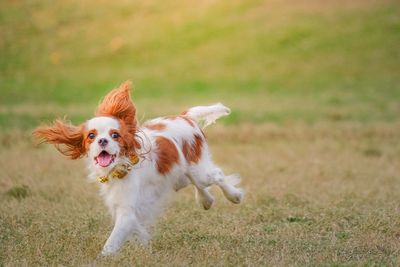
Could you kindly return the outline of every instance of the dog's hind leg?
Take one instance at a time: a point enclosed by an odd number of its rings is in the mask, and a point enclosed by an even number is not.
[[[207,188],[214,184],[218,185],[221,189],[228,200],[236,204],[241,202],[244,194],[242,190],[236,186],[240,181],[240,175],[234,175],[226,176],[220,168],[214,164],[209,153],[207,143],[203,144],[203,149],[202,158],[198,162],[194,163],[190,163],[187,170],[187,175],[191,182],[196,188],[198,193],[199,199],[205,209],[209,209],[211,206],[214,200],[213,196],[210,193]]]
[[[204,209],[206,210],[210,209],[213,203],[214,203],[214,199],[213,195],[209,192],[208,188],[206,188],[198,189],[196,186],[196,197],[201,203]]]
[[[225,176],[223,172],[220,168],[216,167],[213,170],[207,173],[207,176],[212,177],[212,179],[214,179],[216,184],[220,187],[223,193],[228,200],[236,204],[238,204],[242,201],[244,194],[242,190],[242,189],[235,187],[239,183],[241,179],[239,175],[238,174],[228,175],[230,176]]]
[[[207,186],[203,184],[199,183],[199,181],[196,176],[196,179],[195,177],[196,175],[191,174],[187,174],[187,176],[195,187],[196,193],[196,198],[202,205],[205,210],[206,210],[210,209],[214,201],[214,197],[212,195],[208,190]]]

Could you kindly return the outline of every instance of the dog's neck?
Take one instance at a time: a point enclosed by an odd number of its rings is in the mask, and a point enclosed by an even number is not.
[[[109,182],[110,179],[122,179],[131,171],[133,166],[137,164],[139,160],[138,156],[134,155],[135,156],[130,156],[128,160],[124,163],[117,163],[111,170],[108,174],[100,176],[96,179],[101,183],[105,183]]]
[[[89,178],[94,181],[95,179],[101,183],[106,183],[112,179],[122,179],[132,170],[133,166],[139,162],[139,157],[135,155],[128,157],[119,157],[114,165],[109,167],[103,168],[99,168],[91,164],[89,168],[90,173]]]

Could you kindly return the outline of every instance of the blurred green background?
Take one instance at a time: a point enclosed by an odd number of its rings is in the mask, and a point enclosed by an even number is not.
[[[312,124],[323,122],[333,123],[342,122],[360,123],[397,122],[400,109],[400,2],[387,0],[378,1],[310,0],[291,1],[287,0],[205,1],[23,1],[14,0],[0,2],[0,128],[30,129],[41,122],[66,115],[76,124],[92,116],[95,106],[105,93],[129,78],[134,84],[133,98],[138,107],[138,115],[141,120],[154,116],[180,112],[191,105],[208,104],[220,101],[233,109],[233,114],[223,121],[227,124],[300,123]]]
[[[400,0],[252,0],[243,1],[191,0],[183,1],[79,0],[0,0],[0,158],[0,266],[133,266],[266,266],[400,266],[399,238],[400,234],[400,142]],[[214,158],[226,173],[239,173],[244,177],[241,185],[247,193],[244,203],[236,207],[224,200],[222,193],[215,190],[216,206],[206,213],[195,206],[192,188],[179,193],[174,204],[161,218],[149,250],[131,243],[115,258],[102,259],[97,256],[111,229],[111,222],[94,186],[84,182],[85,170],[83,161],[68,161],[51,146],[35,146],[30,136],[31,130],[38,125],[66,115],[75,125],[91,118],[101,97],[128,78],[135,84],[132,94],[141,121],[156,116],[180,113],[190,106],[222,102],[234,112],[206,130]]]

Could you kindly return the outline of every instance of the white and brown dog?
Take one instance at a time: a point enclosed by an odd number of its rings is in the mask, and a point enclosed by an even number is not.
[[[136,118],[136,109],[130,98],[130,82],[125,82],[120,87],[113,90],[104,98],[97,110],[95,117],[78,126],[71,125],[61,120],[56,120],[52,126],[42,126],[34,131],[34,135],[45,142],[54,144],[59,151],[73,160],[85,156],[90,174],[88,179],[100,181],[101,194],[113,217],[115,225],[111,234],[104,246],[102,254],[107,255],[115,253],[127,238],[134,234],[146,245],[150,239],[149,231],[157,218],[171,193],[179,190],[189,184],[193,184],[197,190],[200,202],[205,209],[209,209],[214,201],[213,197],[208,190],[209,186],[215,184],[221,188],[227,199],[234,203],[240,203],[243,197],[243,191],[236,187],[241,178],[237,175],[225,176],[222,170],[212,162],[204,134],[198,124],[202,122],[204,127],[212,123],[220,117],[229,114],[230,110],[221,104],[193,107],[179,115],[157,118],[147,122],[139,128]]]

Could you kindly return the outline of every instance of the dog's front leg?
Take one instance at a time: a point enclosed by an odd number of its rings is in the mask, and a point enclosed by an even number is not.
[[[144,227],[139,223],[132,209],[119,209],[116,213],[116,218],[114,227],[112,232],[105,244],[102,251],[102,255],[109,255],[113,254],[118,251],[121,246],[126,239],[133,233],[137,234],[140,239],[145,246],[148,242],[150,238],[148,233]]]

